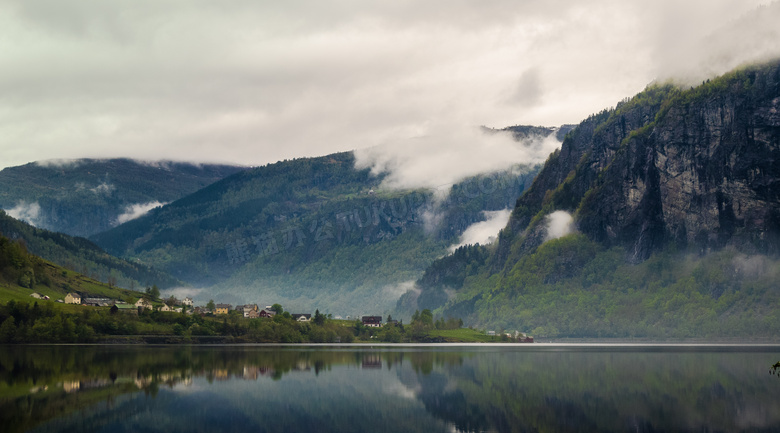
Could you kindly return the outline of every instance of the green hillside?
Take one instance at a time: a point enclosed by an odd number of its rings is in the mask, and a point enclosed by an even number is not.
[[[194,286],[206,288],[200,297],[219,299],[229,302],[279,302],[294,309],[321,309],[344,315],[387,312],[407,286],[401,285],[418,278],[427,265],[445,253],[467,227],[486,218],[482,211],[508,209],[532,180],[539,167],[518,166],[507,172],[490,174],[468,179],[454,186],[446,200],[435,199],[431,190],[406,191],[384,190],[380,188],[382,177],[354,168],[354,154],[340,153],[317,158],[306,158],[280,162],[238,173],[137,219],[90,238],[113,254],[153,265]]]
[[[20,241],[13,241],[4,236],[0,235],[0,303],[6,303],[11,300],[28,303],[35,301],[30,295],[34,293],[50,297],[52,302],[58,299],[62,299],[70,292],[78,293],[85,297],[104,297],[135,302],[142,294],[138,292],[109,285],[56,265],[28,252],[24,242]],[[61,308],[73,308],[63,304]]]
[[[206,164],[202,165],[165,161],[143,162],[126,159],[78,159],[80,160],[35,162],[21,166],[4,168],[0,173],[0,208],[38,227],[78,236],[86,236],[106,230],[153,206],[173,201],[245,168],[235,166]]]
[[[140,263],[127,261],[110,255],[89,240],[37,228],[9,216],[0,209],[0,234],[24,244],[26,250],[50,262],[55,263],[71,271],[78,272],[95,280],[101,281],[115,286],[133,289],[156,285],[162,288],[167,288],[182,285],[179,281],[165,273]]]

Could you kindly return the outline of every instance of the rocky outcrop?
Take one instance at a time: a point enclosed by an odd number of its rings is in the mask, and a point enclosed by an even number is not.
[[[669,245],[682,249],[694,248],[703,252],[731,245],[748,252],[777,253],[780,249],[780,124],[780,67],[775,65],[736,72],[695,89],[673,95],[646,130],[636,132],[623,142],[579,208],[577,217],[580,230],[592,238],[607,245],[625,246],[632,261],[642,261],[654,252]]]
[[[518,199],[507,227],[499,236],[499,245],[492,263],[494,272],[504,268],[507,262],[515,262],[521,254],[526,253],[546,240],[543,216],[557,210],[575,212],[581,201],[597,181],[601,171],[607,168],[621,147],[621,143],[634,131],[646,127],[653,122],[664,101],[675,89],[672,85],[650,87],[632,99],[623,101],[613,110],[605,110],[586,119],[576,128],[566,135],[560,150],[552,154],[528,191]]]

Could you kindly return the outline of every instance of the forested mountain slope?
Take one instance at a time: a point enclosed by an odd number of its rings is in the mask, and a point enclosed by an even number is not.
[[[0,303],[5,303],[12,300],[32,303],[36,300],[29,296],[33,293],[37,293],[42,296],[49,296],[51,301],[64,299],[68,293],[75,292],[85,297],[107,297],[112,299],[133,302],[141,296],[140,292],[116,287],[97,281],[77,272],[60,267],[33,254],[29,253],[24,242],[18,240],[14,241],[0,234]]]
[[[238,173],[168,205],[153,210],[147,215],[92,237],[94,241],[114,254],[152,264],[204,290],[200,296],[232,302],[279,302],[290,308],[318,309],[336,314],[382,313],[391,309],[398,297],[434,259],[443,255],[467,227],[488,217],[483,212],[510,208],[518,196],[531,182],[540,166],[517,165],[508,171],[477,176],[454,185],[445,199],[430,190],[386,190],[381,187],[382,175],[373,175],[369,169],[355,169],[355,156],[351,152],[280,162]],[[528,132],[545,136],[556,133],[557,128],[541,128],[539,132]]]
[[[13,216],[39,227],[76,236],[88,236],[108,229],[141,214],[149,209],[182,197],[245,168],[226,165],[201,165],[167,161],[143,162],[126,159],[77,159],[79,160],[34,162],[21,166],[4,168],[0,173],[0,207]]]
[[[139,290],[143,287],[154,285],[164,288],[179,286],[180,282],[167,274],[140,263],[131,262],[111,256],[89,240],[37,228],[8,216],[0,209],[0,234],[13,241],[22,243],[28,252],[65,268],[111,285]]]
[[[780,270],[776,260],[780,247],[780,62],[745,67],[692,88],[681,88],[672,84],[653,84],[643,92],[587,119],[567,135],[560,150],[551,156],[529,190],[518,199],[509,222],[494,248],[471,247],[435,262],[398,307],[407,312],[419,306],[440,307],[439,314],[468,316],[470,323],[533,330],[552,335],[587,336],[690,336],[743,335],[752,325],[756,335],[771,335],[776,329],[778,288],[773,282]]]

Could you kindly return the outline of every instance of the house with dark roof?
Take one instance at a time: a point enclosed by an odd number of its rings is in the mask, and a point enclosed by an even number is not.
[[[380,316],[362,316],[361,321],[362,319],[362,323],[364,326],[373,327],[381,327],[382,325],[382,317]]]
[[[258,317],[263,318],[270,318],[276,315],[276,312],[272,310],[268,309],[263,309],[258,312]]]

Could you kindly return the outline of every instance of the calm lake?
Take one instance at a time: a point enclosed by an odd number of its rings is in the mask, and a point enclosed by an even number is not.
[[[769,367],[780,359],[780,346],[660,346],[531,344],[527,345],[443,345],[334,347],[330,346],[55,346],[0,346],[0,432],[95,432],[304,432],[609,431],[780,431],[780,378],[769,374]]]

